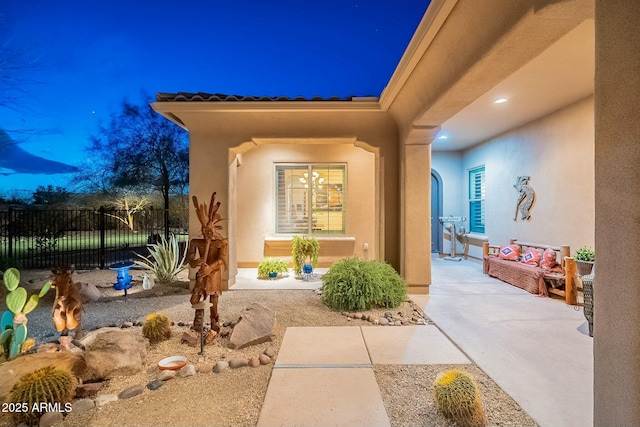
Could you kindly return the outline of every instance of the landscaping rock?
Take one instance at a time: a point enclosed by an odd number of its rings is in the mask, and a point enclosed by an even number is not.
[[[105,395],[100,395],[95,398],[95,406],[100,407],[112,402],[114,402],[118,400],[118,396],[114,394],[103,394]]]
[[[203,362],[205,363],[201,363],[198,367],[198,372],[201,373],[205,374],[210,373],[213,369],[214,364],[211,362]]]
[[[156,390],[164,385],[164,381],[160,380],[155,380],[150,382],[145,386],[150,390]]]
[[[52,343],[39,344],[36,350],[37,353],[53,353],[58,351],[58,344]]]
[[[122,328],[128,328],[133,327],[133,322],[127,321],[122,323]]]
[[[230,368],[234,369],[246,366],[248,365],[248,360],[246,359],[241,359],[238,358],[230,360],[229,365]]]
[[[54,353],[38,353],[28,354],[7,362],[0,364],[0,401],[7,402],[12,387],[24,375],[35,370],[48,366],[71,371],[75,376],[82,377],[86,369],[86,364],[83,355],[66,352],[58,352]]]
[[[72,406],[72,413],[75,415],[80,415],[88,412],[96,406],[93,400],[88,398],[84,398],[75,401]]]
[[[38,426],[41,427],[49,427],[55,424],[62,422],[65,418],[61,412],[47,412],[40,418]]]
[[[254,367],[260,366],[260,361],[258,358],[258,357],[253,356],[249,358],[248,363],[249,366]]]
[[[125,399],[129,399],[140,394],[144,391],[144,386],[140,384],[139,384],[128,387],[124,390],[118,394],[118,399],[125,400]]]
[[[272,341],[275,334],[276,322],[276,314],[271,310],[257,303],[251,304],[242,311],[241,320],[234,328],[230,339],[229,348],[236,349],[240,349],[252,345],[258,344],[269,341]]]
[[[260,363],[263,365],[269,364],[271,362],[271,358],[267,355],[265,354],[261,354],[258,359],[259,359]]]
[[[79,286],[80,286],[79,293],[81,301],[85,304],[91,302],[96,302],[101,298],[101,294],[98,288],[93,284],[84,283],[80,283]]]
[[[98,382],[94,383],[88,383],[76,386],[76,397],[83,398],[92,397],[96,395],[98,391],[102,388],[103,384],[102,382]]]
[[[215,365],[213,369],[214,372],[216,373],[220,373],[229,367],[229,363],[225,361],[218,361]]]
[[[180,369],[178,372],[177,376],[182,378],[192,376],[196,374],[196,369],[194,365],[192,364],[187,364],[187,365]]]
[[[177,374],[177,372],[173,370],[164,370],[163,372],[162,370],[158,376],[158,380],[162,381],[166,381],[170,379],[175,378]]]
[[[379,324],[382,325],[387,325],[389,324],[389,320],[385,317],[381,317],[379,320]]]
[[[84,355],[87,367],[83,380],[87,381],[109,379],[119,376],[130,375],[140,372],[143,368],[149,348],[149,341],[141,335],[118,329],[107,328],[90,332],[81,342],[87,348]]]
[[[190,346],[191,347],[196,347],[200,345],[200,340],[199,335],[191,331],[184,331],[181,337],[181,344],[186,344]]]
[[[263,353],[271,358],[273,358],[275,355],[275,350],[274,350],[271,348],[267,348]]]

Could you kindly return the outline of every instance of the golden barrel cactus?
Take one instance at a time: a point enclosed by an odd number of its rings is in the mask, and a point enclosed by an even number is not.
[[[444,416],[463,426],[476,427],[485,426],[485,421],[484,413],[477,386],[470,374],[460,370],[454,369],[450,369],[439,374],[434,383],[434,395],[438,408]]]
[[[171,337],[171,331],[170,322],[167,316],[157,311],[146,316],[144,324],[143,323],[142,333],[144,337],[148,338],[151,343],[156,343],[167,340]]]

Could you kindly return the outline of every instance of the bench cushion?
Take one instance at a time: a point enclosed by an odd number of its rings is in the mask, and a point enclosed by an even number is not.
[[[485,270],[489,276],[495,277],[512,285],[523,289],[533,294],[544,296],[548,296],[546,284],[543,278],[544,272],[541,268],[525,264],[515,261],[506,260],[493,256],[485,257]]]

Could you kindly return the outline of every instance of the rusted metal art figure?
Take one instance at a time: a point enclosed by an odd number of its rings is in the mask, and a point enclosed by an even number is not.
[[[517,202],[515,215],[514,217],[514,221],[517,221],[518,209],[520,212],[522,220],[531,220],[530,210],[535,200],[535,191],[528,183],[530,176],[519,176],[516,183],[513,187],[519,192],[519,197]]]
[[[78,289],[72,279],[73,267],[69,268],[59,268],[52,270],[54,277],[52,282],[52,286],[56,291],[56,295],[53,306],[53,321],[57,330],[61,332],[61,336],[68,336],[70,331],[74,330],[74,339],[80,339],[83,335],[81,321],[83,308]]]
[[[228,242],[219,232],[223,227],[218,224],[222,219],[218,211],[221,202],[215,202],[216,193],[213,192],[209,206],[205,203],[199,206],[197,196],[192,196],[197,216],[202,226],[202,238],[191,239],[189,247],[188,258],[189,263],[192,268],[200,267],[196,275],[196,280],[190,300],[192,305],[196,310],[193,325],[194,331],[201,331],[205,307],[210,305],[211,329],[217,333],[220,329],[218,310],[218,299],[222,292],[222,272],[226,265],[226,259],[228,248]]]

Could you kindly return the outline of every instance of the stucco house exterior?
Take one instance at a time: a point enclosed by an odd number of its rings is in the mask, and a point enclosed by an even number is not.
[[[597,249],[598,273],[595,286],[594,391],[595,425],[640,425],[640,309],[640,222],[638,218],[640,179],[640,35],[640,3],[630,0],[595,2],[591,0],[433,0],[388,84],[379,97],[336,99],[299,99],[179,93],[158,95],[152,108],[190,132],[190,192],[204,200],[215,190],[227,220],[225,227],[230,242],[228,284],[233,285],[238,268],[256,265],[264,256],[287,254],[287,234],[304,231],[319,235],[322,263],[350,255],[388,260],[406,278],[410,293],[429,293],[432,251],[447,253],[452,241],[437,219],[441,215],[465,216],[467,255],[480,258],[482,240],[503,244],[511,238],[554,245],[591,246]],[[514,187],[517,176],[528,176],[537,196],[529,220],[513,219],[518,194]],[[198,222],[191,218],[190,233],[198,234]]]

